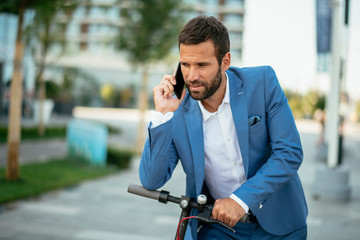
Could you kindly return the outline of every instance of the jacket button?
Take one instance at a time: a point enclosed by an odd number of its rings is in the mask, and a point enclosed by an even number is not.
[[[259,206],[259,208],[260,210],[263,206],[261,203]]]

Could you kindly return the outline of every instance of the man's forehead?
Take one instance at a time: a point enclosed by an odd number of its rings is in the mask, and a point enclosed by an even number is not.
[[[212,42],[211,42],[208,41],[197,44],[180,44],[180,56],[183,57],[199,57],[204,58],[215,57],[215,50],[214,46]]]
[[[210,39],[208,40],[206,40],[206,41],[194,44],[192,43],[180,43],[179,45],[179,49],[181,49],[181,47],[189,47],[193,46],[194,47],[203,45],[209,47],[211,46],[214,50],[215,49],[214,42]]]

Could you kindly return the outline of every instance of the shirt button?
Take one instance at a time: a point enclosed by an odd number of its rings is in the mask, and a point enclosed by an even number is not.
[[[230,139],[228,138],[225,140],[228,142],[230,142]]]

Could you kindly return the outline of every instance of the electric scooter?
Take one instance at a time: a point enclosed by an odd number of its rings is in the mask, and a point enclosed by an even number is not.
[[[224,223],[217,220],[211,219],[212,209],[213,211],[213,205],[207,203],[207,197],[202,194],[198,196],[196,200],[187,196],[176,197],[171,195],[168,191],[160,190],[162,191],[157,190],[151,191],[146,189],[142,186],[133,184],[128,185],[128,192],[137,195],[157,200],[162,203],[167,204],[167,202],[170,202],[178,204],[182,210],[180,217],[177,231],[175,236],[175,240],[183,240],[186,232],[188,221],[191,218],[197,219],[199,221],[212,224],[218,224],[236,233],[234,229]],[[190,216],[191,208],[195,208],[199,210],[198,216]]]

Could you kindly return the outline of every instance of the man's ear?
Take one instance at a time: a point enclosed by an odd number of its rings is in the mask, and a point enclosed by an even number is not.
[[[230,52],[227,52],[224,56],[222,60],[222,71],[226,71],[230,66],[231,62],[231,56]]]

